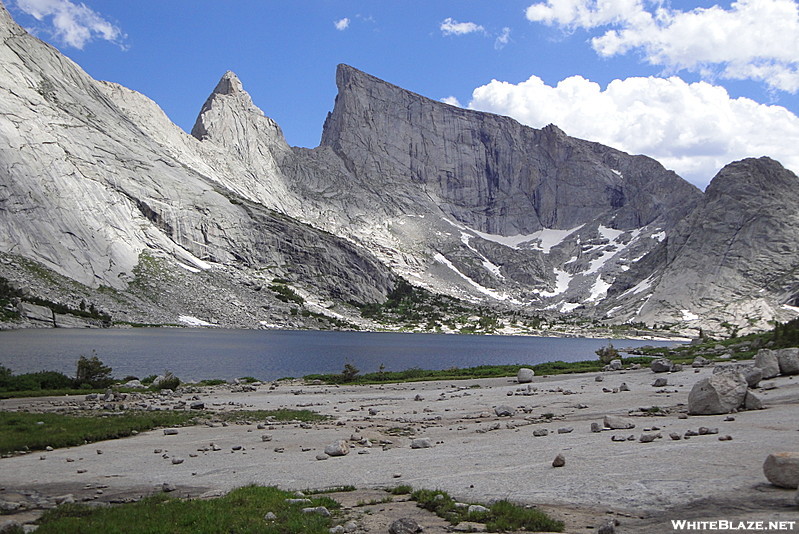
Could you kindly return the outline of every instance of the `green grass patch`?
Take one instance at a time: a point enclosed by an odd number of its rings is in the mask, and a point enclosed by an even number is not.
[[[232,491],[224,497],[208,500],[182,500],[159,494],[134,503],[106,508],[99,508],[78,504],[63,505],[56,509],[45,513],[39,521],[39,534],[93,534],[122,533],[153,534],[216,534],[221,532],[283,534],[326,534],[333,524],[333,519],[319,514],[303,514],[302,507],[324,506],[332,512],[340,508],[338,503],[327,497],[312,498],[312,504],[288,504],[285,499],[294,498],[294,494],[271,487],[249,486]],[[278,517],[274,520],[268,520],[263,517],[270,511]]]
[[[563,523],[551,518],[543,512],[534,508],[523,507],[505,500],[487,506],[488,511],[477,511],[469,512],[468,506],[459,506],[453,498],[443,490],[415,490],[411,495],[411,499],[417,502],[418,506],[430,511],[454,525],[464,521],[484,523],[488,532],[504,532],[517,530],[561,532],[564,527]]]
[[[186,425],[196,417],[196,413],[163,411],[158,412],[124,413],[119,415],[91,416],[48,413],[0,412],[0,427],[3,431],[0,435],[0,454],[24,450],[42,450],[49,446],[56,448],[80,445],[85,443],[131,436],[134,430],[138,432],[160,427]]]
[[[15,451],[32,450],[42,450],[49,446],[56,448],[73,446],[110,439],[122,438],[132,435],[134,431],[140,432],[156,428],[191,425],[209,419],[228,422],[241,422],[261,420],[314,422],[325,420],[327,417],[309,410],[298,410],[282,409],[276,410],[236,411],[216,414],[208,413],[181,411],[128,412],[94,415],[78,415],[54,413],[0,412],[0,427],[3,431],[0,435],[0,453],[5,454]]]

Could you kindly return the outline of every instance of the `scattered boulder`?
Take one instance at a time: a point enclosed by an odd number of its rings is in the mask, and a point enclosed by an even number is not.
[[[176,435],[179,433],[178,429],[172,428],[167,428],[163,429],[163,434],[166,435]]]
[[[616,519],[612,519],[607,521],[598,528],[597,534],[615,534],[616,531],[615,528],[619,523]]]
[[[552,463],[553,468],[554,467],[563,467],[565,464],[565,458],[563,454],[559,453],[555,458]]]
[[[747,391],[745,398],[743,407],[747,410],[759,410],[764,408],[763,402],[758,395],[751,391]]]
[[[626,382],[622,382],[624,383],[621,383],[618,389],[619,392],[626,392],[630,391],[630,389]]]
[[[512,407],[505,405],[501,405],[494,408],[495,414],[499,417],[509,417],[515,415],[516,411]]]
[[[737,364],[725,364],[718,366],[713,370],[713,374],[716,374],[728,372],[738,372],[743,375],[747,383],[748,387],[752,388],[757,386],[763,377],[763,370],[751,364],[744,363],[744,364],[739,363]]]
[[[698,368],[707,366],[707,365],[711,362],[702,356],[696,356],[691,365],[695,368]]]
[[[264,520],[269,521],[273,521],[277,519],[277,517],[275,513],[270,511],[271,512],[267,512],[264,516]]]
[[[604,426],[611,429],[615,430],[620,429],[631,429],[635,427],[635,423],[631,420],[627,418],[619,416],[607,415],[604,418]]]
[[[761,369],[763,379],[769,379],[778,376],[780,372],[779,362],[776,352],[768,349],[762,349],[755,355],[754,362],[754,366]]]
[[[536,437],[542,437],[547,436],[549,432],[548,429],[543,428],[541,429],[537,429],[533,431],[533,436]]]
[[[764,475],[773,485],[784,488],[795,489],[799,488],[799,452],[779,452],[769,454],[766,459],[763,466]]]
[[[400,518],[391,523],[388,530],[389,534],[416,534],[422,532],[423,528],[419,525],[417,521],[411,518]]]
[[[674,366],[673,362],[666,358],[659,358],[652,361],[650,365],[651,370],[656,373],[671,372]]]
[[[708,415],[729,413],[741,407],[744,403],[747,392],[747,383],[742,373],[733,370],[726,372],[719,373],[700,380],[696,383],[689,394],[688,401],[688,413],[694,415]]]
[[[520,383],[528,383],[532,382],[535,375],[534,370],[527,368],[520,368],[517,374],[517,381]]]
[[[322,506],[315,507],[311,507],[303,508],[302,512],[306,514],[318,514],[324,517],[330,517],[331,515],[330,511],[326,507]]]
[[[792,375],[799,374],[799,348],[787,348],[775,351],[777,356],[780,373],[784,375]]]
[[[655,380],[652,384],[653,387],[663,387],[668,385],[668,379],[663,377],[660,377]]]
[[[610,361],[608,365],[608,369],[614,371],[618,371],[622,369],[623,367],[622,361],[619,359],[614,359]]]
[[[429,438],[414,438],[411,443],[411,449],[429,448],[433,447],[433,441]]]
[[[592,422],[590,428],[592,433],[597,433],[601,432],[602,428],[600,427],[599,423],[595,422]]]
[[[346,440],[337,440],[325,446],[324,453],[327,455],[332,457],[337,456],[343,456],[348,454],[350,449],[348,444]]]
[[[487,507],[481,505],[475,504],[473,504],[468,506],[467,512],[470,514],[475,513],[486,513],[490,511]]]

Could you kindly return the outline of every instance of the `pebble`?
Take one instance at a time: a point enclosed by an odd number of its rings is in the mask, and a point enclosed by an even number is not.
[[[552,463],[552,466],[557,468],[558,467],[563,467],[565,464],[565,458],[563,454],[559,453],[555,458]]]

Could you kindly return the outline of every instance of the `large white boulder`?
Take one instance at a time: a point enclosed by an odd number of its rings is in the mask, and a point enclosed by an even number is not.
[[[754,362],[755,367],[760,368],[762,372],[762,378],[767,379],[774,378],[780,374],[780,369],[777,355],[774,351],[767,349],[762,349],[755,355]]]
[[[799,374],[799,348],[787,348],[775,351],[778,361],[780,373],[784,375],[790,375]]]
[[[694,415],[708,415],[729,413],[741,407],[744,403],[748,388],[746,379],[742,373],[732,370],[722,373],[714,374],[697,382],[692,389],[688,398],[688,413]]]
[[[799,452],[776,452],[768,455],[763,466],[764,475],[773,485],[784,488],[795,489],[799,488]]]
[[[520,368],[517,374],[517,381],[520,383],[528,383],[532,382],[535,375],[534,370],[527,368]]]

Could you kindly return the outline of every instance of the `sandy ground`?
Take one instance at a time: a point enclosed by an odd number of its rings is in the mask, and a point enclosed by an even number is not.
[[[176,485],[178,494],[193,495],[255,483],[295,490],[351,485],[365,491],[405,484],[418,488],[443,489],[462,501],[483,502],[504,498],[540,507],[566,522],[567,532],[589,532],[614,517],[619,521],[616,532],[673,532],[671,520],[719,520],[796,521],[793,530],[799,532],[799,510],[794,503],[795,491],[774,488],[763,476],[762,465],[768,453],[799,450],[799,379],[780,377],[770,380],[770,389],[757,389],[766,406],[765,410],[738,412],[730,422],[727,416],[685,416],[688,394],[693,384],[713,371],[711,368],[656,375],[648,369],[535,378],[532,384],[519,385],[514,379],[489,379],[374,386],[336,387],[293,383],[236,393],[222,386],[199,393],[208,410],[307,408],[333,417],[320,424],[275,424],[259,430],[256,423],[180,428],[177,435],[165,435],[161,429],[129,438],[0,459],[0,496],[26,489],[52,495],[71,493],[80,498],[115,500],[152,492],[165,483]],[[634,429],[591,432],[591,422],[602,424],[604,415],[629,416],[636,425]],[[63,399],[0,400],[0,409],[37,408],[50,409],[63,403]],[[337,439],[349,440],[352,450],[345,456],[317,460],[325,446]],[[370,517],[388,516],[413,508],[411,503],[381,504]],[[701,428],[718,428],[719,433],[672,440],[668,435]],[[434,447],[414,449],[409,446],[414,437],[430,438]],[[513,408],[516,414],[499,418],[493,408],[504,404]],[[650,444],[637,441],[641,434],[662,434]],[[668,377],[668,386],[656,388],[650,384],[658,377]],[[551,461],[562,452],[566,465],[555,469]],[[427,532],[446,531],[431,518]],[[387,531],[373,517],[370,531]],[[634,436],[634,441],[612,441],[612,436]],[[534,430],[548,429],[547,436],[534,437]],[[360,445],[353,437],[367,438],[371,444]],[[612,392],[624,382],[630,391]],[[640,410],[658,406],[657,415]],[[172,457],[185,459],[173,465]]]

